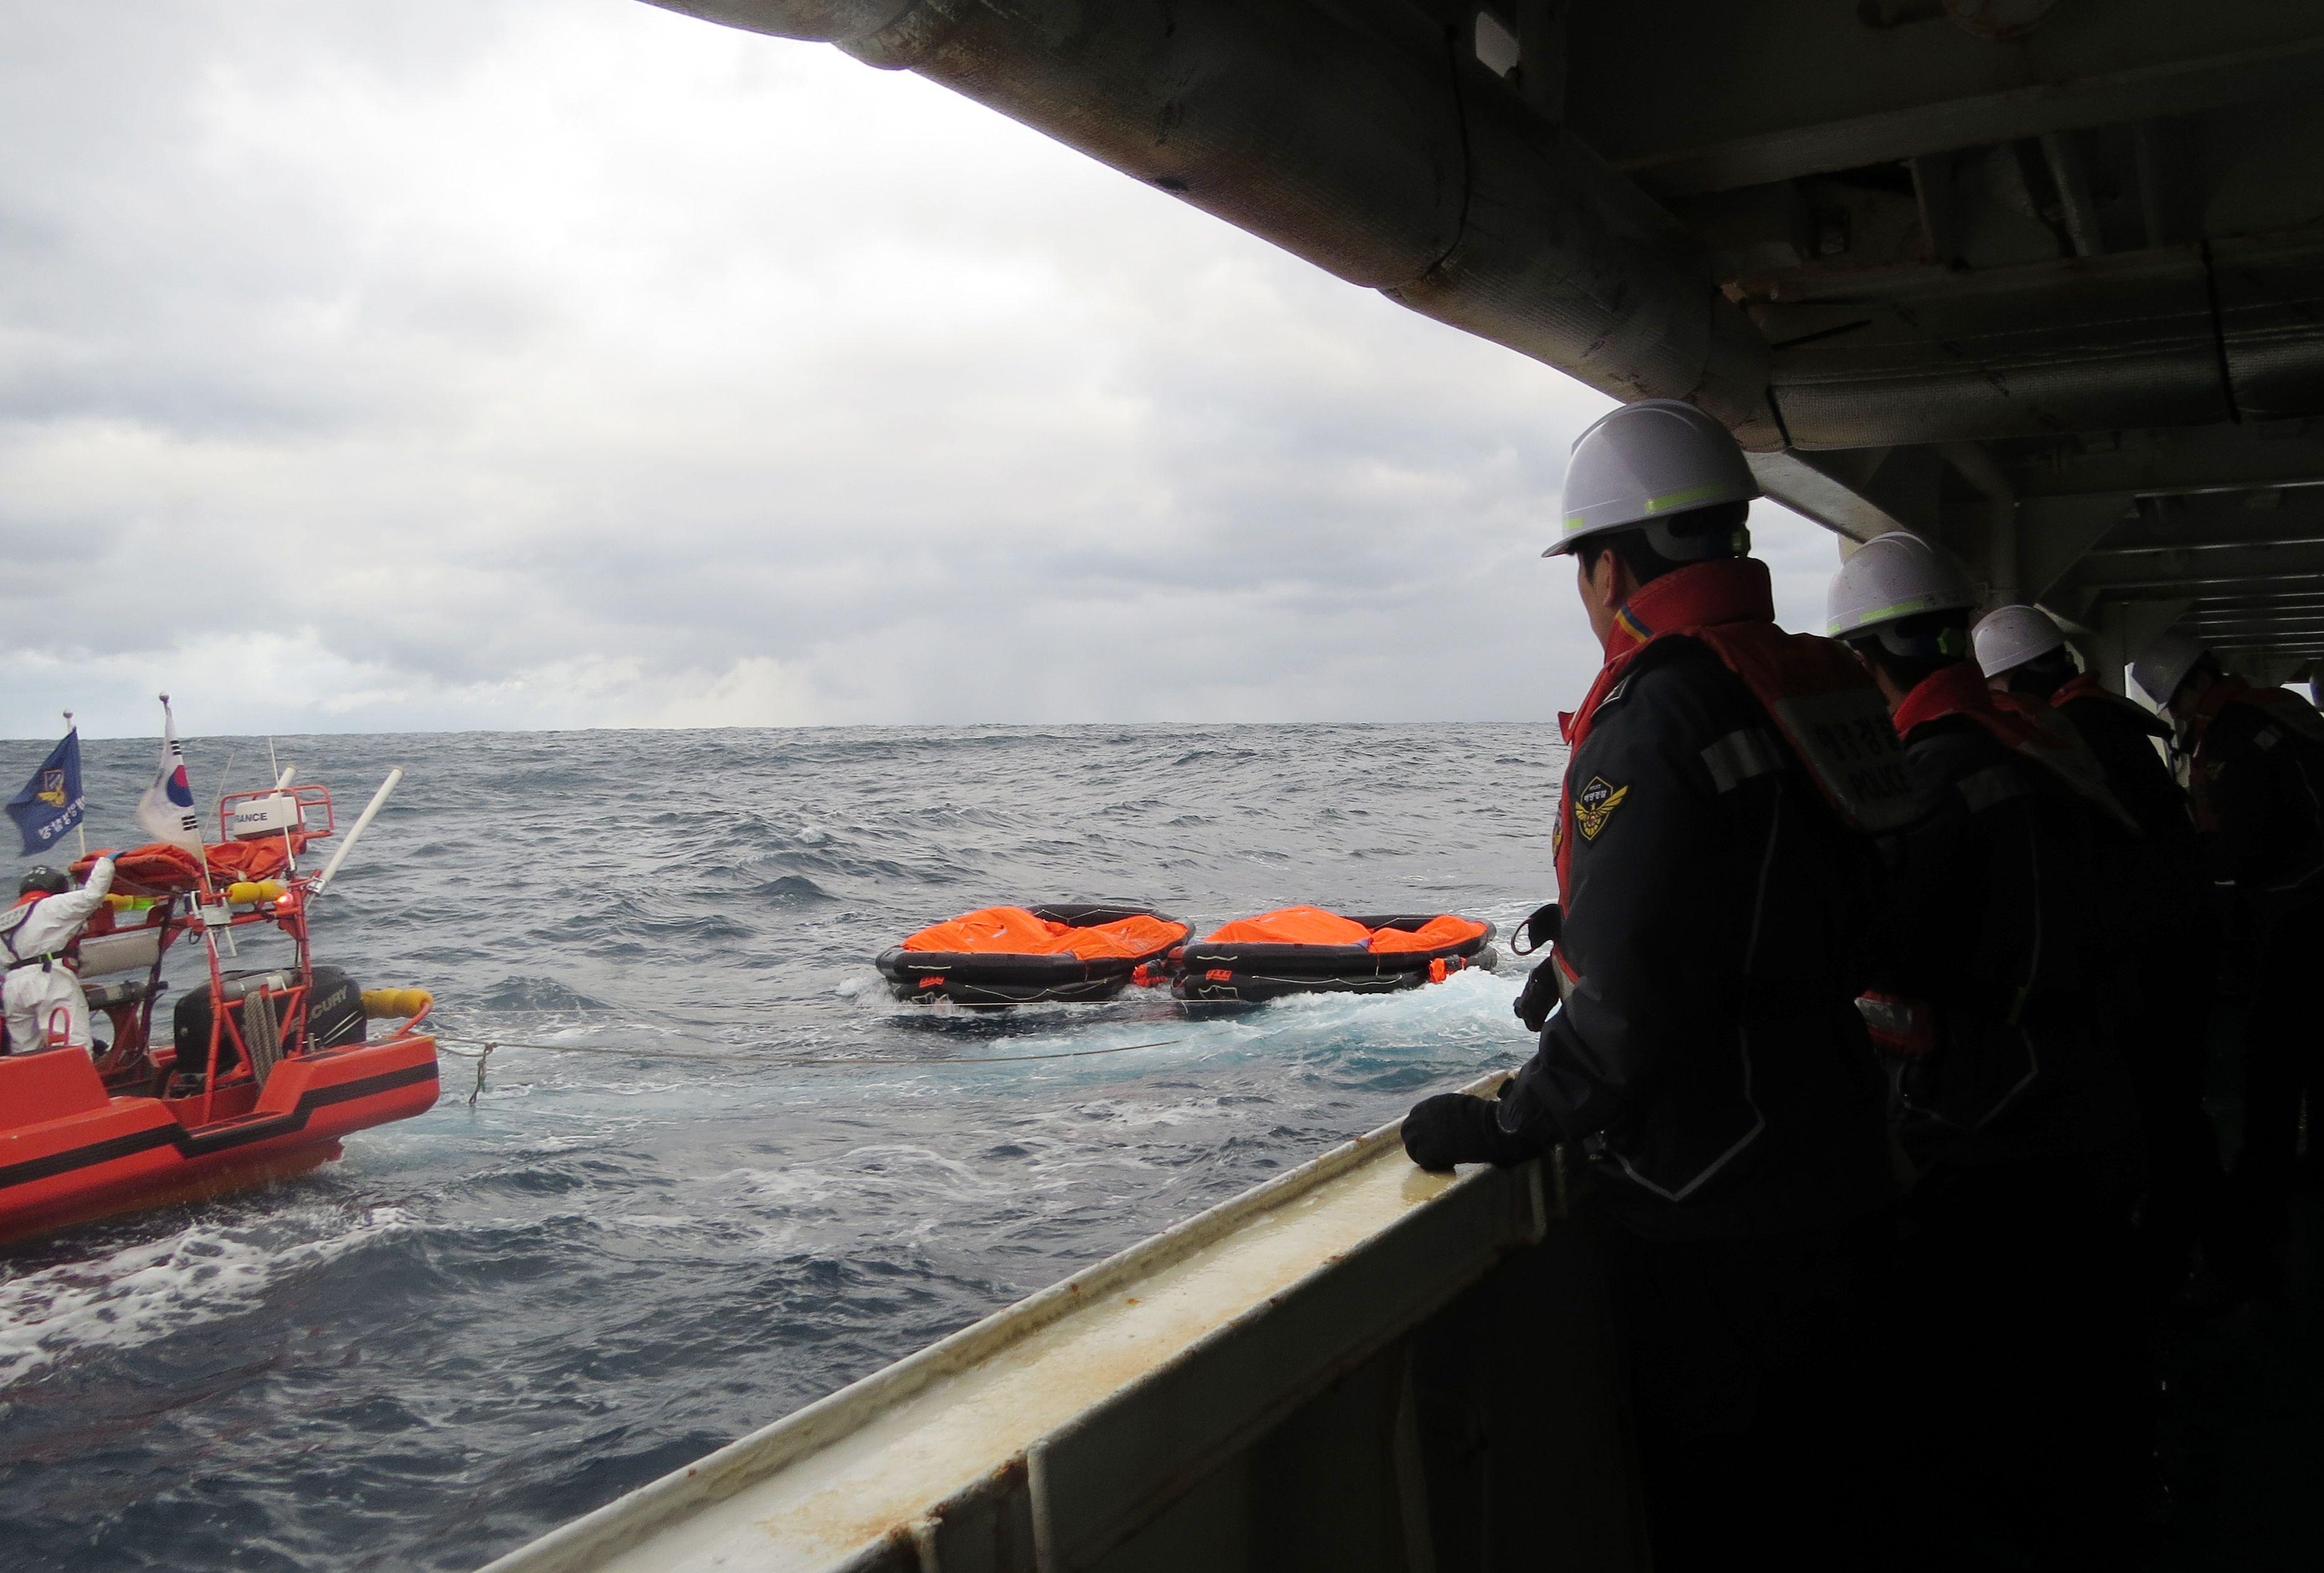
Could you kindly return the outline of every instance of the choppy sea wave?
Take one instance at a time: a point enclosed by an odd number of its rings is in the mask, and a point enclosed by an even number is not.
[[[1175,1220],[1526,1050],[1508,1010],[1517,975],[1470,973],[1406,996],[1289,999],[1242,1016],[1188,1022],[1150,993],[1105,1006],[973,1016],[898,1007],[879,989],[868,959],[913,926],[996,900],[1140,898],[1204,926],[1291,900],[1361,910],[1461,910],[1507,925],[1547,894],[1549,806],[1562,756],[1546,727],[1154,726],[530,734],[276,740],[281,760],[335,787],[346,821],[391,763],[411,776],[316,915],[318,953],[372,983],[431,987],[444,1032],[543,1047],[498,1048],[473,1105],[474,1062],[447,1059],[444,1099],[431,1115],[351,1138],[344,1161],[266,1191],[87,1226],[0,1254],[0,1566],[14,1569],[466,1568]],[[88,745],[92,840],[123,845],[151,744]],[[261,784],[265,740],[189,742],[197,790]],[[42,745],[0,747],[0,775],[29,772]]]

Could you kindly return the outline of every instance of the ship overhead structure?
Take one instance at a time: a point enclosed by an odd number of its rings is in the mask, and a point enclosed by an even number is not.
[[[2324,648],[2324,8],[2302,0],[653,0],[669,8],[759,32],[831,42],[871,66],[913,70],[1410,308],[1554,365],[1616,398],[1686,398],[1734,429],[1769,493],[1851,541],[1904,527],[1941,538],[1973,566],[1992,602],[2037,601],[2061,618],[2105,677],[2165,627],[2196,633],[2266,682],[2304,674]]]

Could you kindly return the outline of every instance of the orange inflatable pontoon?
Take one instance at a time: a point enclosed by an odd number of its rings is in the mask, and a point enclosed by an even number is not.
[[[1158,984],[1167,980],[1165,957],[1192,932],[1186,924],[1149,908],[1100,903],[989,907],[923,928],[878,957],[875,964],[898,998],[926,1003],[943,1001],[978,1006],[1094,1001],[1112,997],[1130,983]]]
[[[1495,932],[1489,923],[1446,914],[1345,915],[1303,905],[1237,920],[1184,947],[1173,994],[1182,1000],[1206,1002],[1259,1001],[1295,993],[1335,992],[1376,993],[1415,988],[1471,967],[1494,968],[1499,957],[1489,943]]]

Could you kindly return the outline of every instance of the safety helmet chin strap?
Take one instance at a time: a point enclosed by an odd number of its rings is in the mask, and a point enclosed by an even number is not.
[[[2078,675],[2086,668],[2071,645],[2062,645],[2022,663],[2019,669],[2042,676],[2056,676],[2062,679]]]
[[[1907,635],[1901,631],[1904,619],[1859,630],[1849,639],[1850,643],[1863,643],[1876,637],[1883,649],[1897,658],[1922,660],[1965,658],[1969,649],[1969,632],[1965,627],[1947,626],[1929,634]]]
[[[1702,561],[1724,560],[1748,555],[1751,538],[1748,527],[1738,526],[1730,530],[1682,533],[1673,529],[1674,523],[1686,517],[1683,513],[1667,520],[1650,520],[1639,527],[1650,548],[1667,561],[1690,564]]]

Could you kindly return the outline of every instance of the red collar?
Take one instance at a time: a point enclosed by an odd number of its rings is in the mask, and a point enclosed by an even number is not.
[[[1774,624],[1770,573],[1764,563],[1747,557],[1692,565],[1671,572],[1641,587],[1618,612],[1604,642],[1605,661],[1577,712],[1559,713],[1560,733],[1570,748],[1578,748],[1588,731],[1597,707],[1635,657],[1657,637],[1702,627],[1751,621]]]
[[[1774,622],[1770,573],[1764,563],[1745,557],[1690,565],[1655,579],[1640,588],[1618,612],[1603,645],[1609,665],[1622,660],[1661,633],[1738,621]]]
[[[2199,748],[2209,725],[2228,704],[2250,699],[2255,691],[2249,684],[2233,674],[2223,674],[2213,680],[2191,707],[2186,719],[2190,750]]]
[[[1914,687],[1893,713],[1897,733],[1909,739],[1914,729],[1950,715],[1961,715],[1978,722],[2006,744],[2015,746],[2047,741],[2029,717],[2038,709],[2019,696],[1993,692],[1975,662],[1965,660],[1940,669]]]
[[[2070,702],[2081,698],[2108,694],[2095,674],[2084,672],[2061,685],[2048,698],[2047,703],[2052,708],[2061,708]]]

